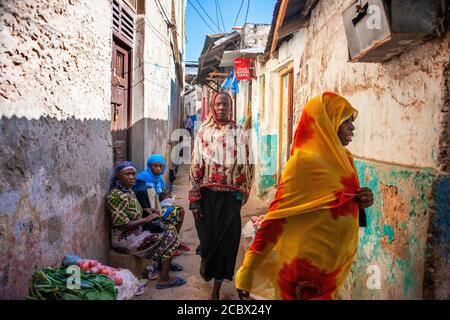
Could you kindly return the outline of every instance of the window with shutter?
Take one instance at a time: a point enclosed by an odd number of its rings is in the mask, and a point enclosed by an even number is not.
[[[125,3],[135,12],[138,10],[136,10],[137,6],[137,0],[121,0]]]
[[[124,0],[113,0],[113,34],[128,45],[132,47],[134,38],[134,20],[135,12],[130,8],[130,4],[125,4],[129,2],[124,2]]]

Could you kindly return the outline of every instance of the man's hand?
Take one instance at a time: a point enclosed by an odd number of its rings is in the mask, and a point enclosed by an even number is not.
[[[355,200],[358,204],[361,209],[364,209],[369,207],[373,205],[373,194],[370,188],[366,187],[362,187],[357,193],[357,197],[356,195]]]

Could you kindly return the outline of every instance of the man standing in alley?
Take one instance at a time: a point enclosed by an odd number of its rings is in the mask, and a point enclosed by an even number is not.
[[[248,137],[240,125],[230,119],[232,107],[232,97],[223,91],[213,96],[211,113],[201,126],[196,137],[190,171],[190,186],[189,193],[190,209],[194,216],[200,243],[201,266],[200,271],[201,276],[207,281],[214,279],[214,283],[211,298],[215,300],[220,299],[220,289],[224,279],[232,281],[239,247],[241,231],[241,219],[240,214],[241,208],[246,202],[249,196],[253,175],[253,165],[251,159],[251,149]]]
[[[192,137],[192,133],[193,123],[191,117],[188,115],[187,115],[185,120],[184,121],[184,128],[189,131],[189,132]]]

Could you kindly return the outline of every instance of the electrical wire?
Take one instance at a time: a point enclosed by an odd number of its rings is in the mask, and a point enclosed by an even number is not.
[[[159,0],[155,0],[155,4],[156,4],[161,15],[163,19],[169,27],[172,26],[172,23],[171,23],[169,18],[168,18],[163,6],[162,5]],[[158,5],[159,3],[159,7]]]
[[[250,2],[250,0],[248,0],[247,8],[246,12],[244,26],[246,24],[249,10]]]
[[[198,10],[193,4],[190,0],[188,0],[188,2],[195,10],[199,15],[200,17],[203,21],[213,32],[214,33],[216,32],[206,21]]]
[[[207,12],[204,8],[199,1],[200,0],[196,0],[196,1],[200,7],[205,13],[206,15],[213,24],[218,28],[218,32],[220,33],[221,32],[220,29],[219,25],[214,22],[212,18],[209,16]]]
[[[217,0],[215,0],[215,4],[216,16],[217,24],[215,25],[219,26],[220,25],[219,21],[219,17],[217,4]],[[220,29],[219,27],[219,31],[221,31]]]
[[[216,0],[217,2],[218,7],[220,16],[221,18],[221,20],[224,32],[226,32],[227,29],[226,29],[223,18],[220,6],[219,0]]]
[[[244,2],[244,0],[242,0],[241,3],[241,4],[236,17],[234,22],[233,26],[236,26],[236,23],[237,21],[241,10]]]

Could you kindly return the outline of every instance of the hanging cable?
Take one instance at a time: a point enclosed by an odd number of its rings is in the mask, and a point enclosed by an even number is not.
[[[221,33],[220,28],[216,22],[214,22],[212,18],[209,16],[207,12],[204,8],[199,1],[200,0],[196,0],[196,1],[200,7],[212,23],[218,28],[218,32],[220,33],[220,31]]]
[[[188,0],[188,2],[195,10],[203,21],[213,32],[214,33],[216,32],[206,21],[198,10],[192,3],[190,0]]]
[[[172,24],[167,16],[166,12],[165,12],[164,8],[159,0],[155,0],[155,4],[156,4],[161,15],[163,19],[170,28],[172,25]]]
[[[215,0],[215,4],[216,16],[217,24],[215,25],[219,27],[219,31],[221,31],[219,25],[220,27],[219,18],[217,3],[217,0]]]
[[[241,10],[244,2],[244,0],[242,0],[241,3],[240,7],[239,9],[235,20],[233,26],[236,26],[236,23],[237,21]]]
[[[226,32],[227,29],[226,29],[223,18],[220,6],[219,0],[216,0],[217,2],[218,7],[220,16],[221,18],[221,20],[224,32]]]
[[[250,0],[248,0],[247,8],[246,12],[244,26],[246,24],[249,10],[250,2]]]

